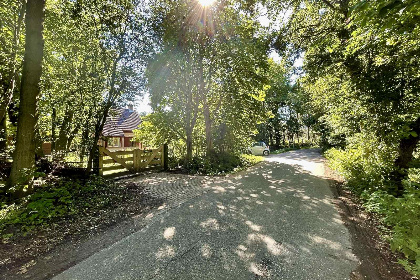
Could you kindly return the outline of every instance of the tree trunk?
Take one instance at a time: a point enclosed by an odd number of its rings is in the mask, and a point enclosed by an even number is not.
[[[273,135],[272,130],[270,127],[269,138],[269,142],[268,140],[269,146],[273,146],[274,144],[273,139]]]
[[[90,106],[88,116],[86,120],[85,124],[83,128],[81,143],[81,148],[79,158],[80,158],[80,162],[83,162],[85,156],[86,148],[88,144],[90,128],[89,120],[91,119],[92,115],[92,109]]]
[[[6,153],[8,146],[8,142],[7,144],[8,139],[7,126],[6,118],[6,114],[4,114],[4,117],[0,119],[0,155],[4,153]]]
[[[310,140],[310,128],[308,125],[307,130],[307,137],[309,143]]]
[[[186,141],[187,150],[186,153],[186,161],[188,162],[192,159],[193,147],[193,140],[192,133],[188,131],[187,130]]]
[[[51,131],[51,154],[54,158],[56,139],[56,109],[54,106],[52,109],[52,114]]]
[[[185,126],[186,134],[186,149],[187,147],[186,156],[186,162],[190,161],[192,159],[193,147],[192,143],[193,141],[192,133],[193,131],[191,124],[192,120],[191,121],[192,113],[192,93],[189,89],[187,93],[187,94],[186,115],[186,128]]]
[[[62,123],[60,127],[60,131],[57,140],[56,138],[55,148],[58,153],[58,157],[61,158],[65,156],[67,147],[68,140],[69,136],[70,126],[72,122],[74,114],[71,109],[67,109]]]
[[[206,142],[206,153],[208,156],[213,149],[212,129],[212,122],[210,114],[210,111],[207,102],[206,103],[204,109],[205,126]]]
[[[0,106],[0,154],[5,153],[8,147],[7,137],[8,139],[7,126],[7,108],[10,102],[11,94],[9,91],[5,93],[4,92],[4,96],[0,97],[1,101]]]
[[[204,75],[204,68],[203,61],[204,53],[203,55],[204,50],[204,46],[202,46],[201,45],[199,57],[200,55],[199,62],[199,81],[198,79],[199,84],[198,86],[199,90],[199,94],[202,98],[203,102],[203,112],[205,123],[206,145],[206,154],[209,155],[209,153],[213,150],[212,127],[212,121],[210,113],[210,110],[207,98]]]
[[[185,128],[186,134],[186,154],[185,163],[189,162],[192,158],[193,150],[193,132],[195,125],[197,117],[194,113],[194,109],[196,113],[198,108],[193,108],[193,89],[190,82],[191,77],[195,74],[191,73],[191,76],[188,75],[185,76],[185,81],[186,88],[185,86],[186,98],[186,112],[185,110],[186,118]],[[191,62],[190,61],[189,56],[187,56],[187,63]],[[196,103],[195,106],[199,106]],[[195,95],[198,96],[200,95]]]
[[[397,169],[391,174],[391,178],[395,183],[397,188],[396,193],[398,196],[403,194],[404,188],[401,182],[407,177],[409,165],[412,161],[414,157],[413,156],[415,150],[420,140],[420,116],[415,122],[410,125],[411,131],[414,132],[407,137],[400,140],[398,151],[398,156],[394,163],[394,164]]]
[[[79,121],[76,125],[76,127],[71,131],[69,136],[67,140],[66,147],[66,151],[69,152],[71,147],[71,145],[73,141],[78,134],[81,126]]]
[[[87,173],[89,173],[93,167],[97,168],[99,166],[97,161],[94,162],[95,159],[99,159],[98,154],[99,156],[98,144],[97,144],[99,140],[101,134],[103,130],[104,125],[106,121],[106,119],[109,113],[109,109],[111,108],[112,104],[112,103],[107,105],[106,106],[102,115],[102,116],[99,117],[97,122],[95,126],[95,132],[93,141],[92,146],[90,150],[87,167]]]
[[[120,96],[121,92],[121,88],[116,88],[117,71],[117,67],[122,58],[126,51],[124,45],[124,41],[120,41],[120,48],[121,46],[120,52],[113,62],[111,74],[110,88],[109,91],[108,96],[104,105],[103,110],[98,113],[103,115],[98,115],[97,121],[95,125],[95,132],[93,142],[90,151],[86,170],[87,174],[91,171],[92,167],[99,168],[99,154],[98,143],[111,107],[114,105],[116,99]]]
[[[36,127],[34,140],[35,144],[35,161],[37,161],[45,156],[44,152],[42,148],[43,140],[40,134],[40,132],[38,128],[37,129]]]
[[[43,48],[44,44],[43,39],[43,25],[45,0],[28,0],[26,7],[26,36],[25,49],[20,96],[20,101],[16,144],[11,172],[7,187],[16,186],[15,196],[20,198],[23,194],[23,189],[25,185],[32,180],[33,176],[32,172],[35,167],[35,128],[37,121],[37,97],[40,91],[39,84],[42,71]]]

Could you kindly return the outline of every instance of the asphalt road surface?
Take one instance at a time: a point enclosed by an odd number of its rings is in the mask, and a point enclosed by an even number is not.
[[[202,185],[203,191],[200,195],[187,199],[178,205],[151,217],[144,229],[131,235],[70,268],[54,278],[58,280],[63,279],[97,280],[114,279],[324,279],[349,279],[358,262],[351,249],[350,237],[333,202],[333,197],[328,182],[324,177],[324,166],[322,158],[316,149],[295,151],[277,155],[271,155],[262,163],[238,174],[209,180]]]

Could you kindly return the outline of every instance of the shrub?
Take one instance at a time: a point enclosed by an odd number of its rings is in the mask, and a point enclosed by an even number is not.
[[[405,194],[401,197],[395,197],[383,191],[377,191],[370,194],[364,194],[365,204],[368,211],[379,213],[382,218],[383,223],[391,228],[391,232],[388,238],[392,249],[403,253],[406,258],[405,260],[400,260],[400,263],[404,265],[406,269],[416,275],[420,275],[420,190],[416,188],[407,188]]]
[[[220,175],[225,174],[245,168],[254,165],[262,160],[264,158],[260,157],[251,155],[236,155],[231,153],[225,152],[219,152],[213,151],[207,156],[203,158],[195,157],[187,163],[185,167],[189,173],[194,174]]]
[[[249,154],[241,154],[240,157],[241,162],[241,166],[245,168],[248,167],[252,166],[262,161],[263,161],[264,158],[261,156],[257,156]]]
[[[372,143],[368,144],[362,142],[357,145],[350,145],[344,150],[333,148],[325,152],[325,155],[329,162],[330,167],[335,170],[346,179],[348,184],[358,195],[367,190],[370,192],[377,190],[386,190],[388,187],[389,174],[393,171],[393,159],[390,154],[380,149]]]
[[[420,168],[413,168],[409,169],[409,177],[403,182],[405,190],[404,194],[398,198],[392,195],[393,187],[388,175],[393,171],[393,161],[395,157],[390,147],[386,147],[381,143],[376,143],[371,139],[365,139],[359,138],[360,142],[356,143],[351,143],[345,150],[333,149],[328,150],[325,154],[329,161],[331,167],[339,172],[346,179],[348,187],[362,198],[366,209],[371,212],[378,213],[384,225],[388,226],[387,238],[393,250],[403,253],[405,257],[401,262],[407,270],[418,276],[420,275]]]
[[[7,227],[11,226],[25,234],[36,227],[51,222],[60,218],[73,215],[86,208],[100,206],[103,202],[101,197],[94,196],[104,189],[109,187],[108,183],[101,177],[92,176],[87,181],[67,180],[62,180],[39,187],[36,192],[28,196],[20,203],[16,203],[9,205],[3,205],[0,211],[0,233],[3,234]]]

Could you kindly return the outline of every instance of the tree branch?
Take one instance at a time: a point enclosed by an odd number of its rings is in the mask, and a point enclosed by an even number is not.
[[[337,11],[340,10],[336,7],[330,2],[326,0],[322,0],[322,2],[332,9]]]

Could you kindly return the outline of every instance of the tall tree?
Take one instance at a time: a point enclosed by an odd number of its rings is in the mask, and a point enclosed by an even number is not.
[[[195,1],[182,1],[169,4],[163,1],[161,26],[163,50],[149,66],[149,84],[154,114],[180,115],[169,128],[176,132],[180,131],[178,126],[181,122],[184,127],[181,139],[185,139],[187,161],[192,157],[193,144],[201,155],[204,142],[204,151],[208,153],[213,150],[216,138],[219,148],[223,146],[240,149],[245,144],[240,140],[248,139],[252,133],[249,128],[255,129],[256,123],[264,119],[265,111],[262,103],[267,88],[268,50],[268,41],[262,28],[248,10],[243,13],[237,13],[243,8],[230,1],[215,2],[213,6],[202,7]],[[162,123],[157,115],[148,119]],[[229,146],[224,140],[231,139]],[[187,62],[185,66],[181,61]]]
[[[372,140],[382,144],[372,145],[372,149],[379,146],[386,147],[387,153],[379,152],[384,156],[379,156],[374,150],[366,155],[377,154],[368,160],[386,158],[387,164],[382,164],[382,177],[392,181],[400,195],[403,190],[402,180],[407,177],[407,167],[414,157],[414,151],[419,142],[419,97],[420,82],[418,69],[420,48],[419,39],[418,14],[419,8],[418,1],[388,1],[384,0],[366,1],[332,1],[328,0],[318,1],[269,1],[290,11],[290,17],[285,27],[281,29],[276,45],[283,55],[291,57],[304,53],[304,69],[305,77],[301,84],[312,97],[320,111],[324,112],[323,120],[328,124],[335,135],[343,135],[349,148],[360,147],[361,139]],[[394,158],[391,163],[389,154]]]
[[[7,123],[7,112],[14,93],[16,92],[16,88],[19,84],[19,71],[21,60],[21,53],[23,49],[22,44],[22,29],[25,12],[26,1],[6,1],[0,4],[0,16],[2,20],[1,24],[0,47],[0,130],[0,154],[5,153],[7,149],[8,140]]]
[[[39,87],[42,70],[43,49],[44,45],[43,36],[42,32],[43,28],[45,0],[28,0],[26,7],[26,35],[25,50],[20,95],[19,114],[16,146],[13,158],[13,163],[11,173],[8,182],[8,187],[15,186],[16,190],[15,193],[18,197],[22,195],[25,184],[29,182],[32,178],[35,165],[35,129],[37,122],[37,97],[40,91]]]

